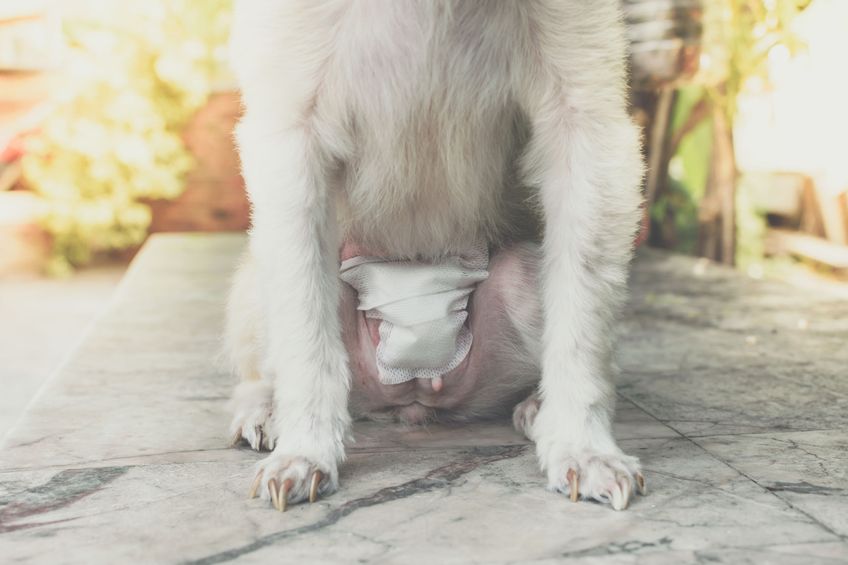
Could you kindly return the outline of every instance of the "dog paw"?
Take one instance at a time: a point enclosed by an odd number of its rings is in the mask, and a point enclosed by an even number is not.
[[[514,407],[512,420],[515,430],[523,435],[528,439],[533,439],[532,432],[534,422],[541,405],[541,401],[538,394],[534,393]]]
[[[607,454],[590,451],[582,451],[571,455],[561,456],[549,462],[547,467],[548,489],[569,495],[570,499],[576,502],[581,498],[590,499],[609,504],[616,510],[623,510],[627,508],[635,493],[646,494],[646,484],[637,458],[620,453],[616,454]]]
[[[288,505],[305,501],[314,502],[321,496],[329,495],[338,488],[338,474],[336,468],[323,468],[305,458],[275,452],[257,464],[257,472],[249,493],[249,498],[254,498],[258,495],[261,499],[269,502],[280,512],[285,511]]]
[[[272,425],[273,386],[269,383],[264,381],[244,381],[237,386],[233,394],[230,404],[233,416],[230,426],[230,435],[233,446],[244,440],[253,450],[259,451],[263,449],[274,450],[276,439]]]

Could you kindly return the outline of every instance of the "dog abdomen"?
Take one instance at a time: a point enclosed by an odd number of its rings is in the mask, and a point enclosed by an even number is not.
[[[526,195],[509,194],[516,183],[517,160],[523,141],[521,116],[513,95],[517,58],[524,51],[521,33],[502,34],[505,25],[514,30],[520,25],[520,3],[502,2],[494,11],[489,3],[463,2],[400,2],[354,3],[339,30],[338,47],[323,96],[343,95],[345,100],[324,100],[334,107],[344,107],[342,128],[347,134],[349,151],[343,157],[340,212],[347,238],[396,256],[437,255],[460,249],[471,240],[495,241],[510,229],[510,198],[524,199]]]

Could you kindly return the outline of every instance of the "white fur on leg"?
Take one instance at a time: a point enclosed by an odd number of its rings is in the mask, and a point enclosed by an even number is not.
[[[344,444],[350,424],[347,406],[349,375],[337,311],[339,299],[338,260],[338,235],[329,184],[331,157],[315,110],[314,99],[322,83],[322,68],[328,57],[328,46],[320,39],[332,35],[333,14],[339,3],[243,2],[237,3],[233,41],[234,65],[242,87],[246,113],[237,130],[244,175],[253,209],[250,249],[258,277],[258,292],[264,318],[262,376],[274,382],[273,425],[277,440],[273,453],[259,464],[263,492],[267,493],[273,483],[293,482],[289,500],[299,500],[308,487],[309,469],[320,470],[327,478],[320,487],[324,493],[335,488],[338,478],[337,466],[344,456]]]
[[[246,253],[236,271],[227,303],[224,339],[225,353],[231,370],[241,381],[255,381],[261,379],[260,365],[262,353],[261,348],[263,343],[262,330],[265,322],[259,297],[259,286],[255,267],[249,253]]]
[[[528,179],[538,186],[546,222],[544,238],[543,299],[545,320],[540,391],[542,403],[532,429],[542,470],[547,472],[549,488],[563,491],[570,471],[576,472],[581,495],[611,502],[617,510],[626,507],[636,481],[637,459],[623,455],[612,437],[611,422],[614,404],[613,368],[611,364],[614,316],[623,300],[633,240],[640,216],[642,167],[638,134],[626,113],[624,90],[624,36],[617,0],[599,0],[589,8],[581,2],[537,1],[539,31],[535,38],[540,52],[539,88],[524,92],[524,106],[533,124],[533,136],[524,164]]]
[[[258,451],[262,449],[273,450],[276,442],[276,431],[272,425],[273,384],[265,381],[245,381],[236,386],[229,406],[233,414],[230,426],[230,435],[235,443],[243,439],[249,444],[252,449]]]
[[[273,384],[267,380],[261,380],[260,364],[262,339],[261,330],[264,320],[261,311],[255,268],[248,254],[239,266],[234,279],[228,302],[225,332],[225,347],[231,369],[241,381],[234,391],[229,407],[233,415],[229,432],[234,444],[244,439],[254,450],[273,449],[276,435],[271,424],[273,393]]]
[[[541,404],[537,393],[533,393],[528,398],[516,405],[513,411],[513,425],[516,430],[524,435],[528,439],[533,440],[532,434],[533,424]]]
[[[271,478],[296,481],[289,500],[298,501],[297,493],[305,492],[307,477],[301,470],[314,467],[329,478],[322,490],[329,493],[337,484],[337,466],[344,456],[344,442],[350,422],[347,409],[348,369],[337,312],[339,291],[335,231],[329,220],[330,209],[310,172],[304,171],[310,150],[306,132],[296,131],[257,142],[247,120],[239,129],[247,182],[256,189],[250,194],[255,204],[254,225],[251,235],[251,250],[260,274],[261,296],[266,306],[266,343],[262,375],[274,383],[274,430],[277,440],[274,452],[260,464],[266,489]],[[272,192],[274,182],[282,182],[285,191]]]

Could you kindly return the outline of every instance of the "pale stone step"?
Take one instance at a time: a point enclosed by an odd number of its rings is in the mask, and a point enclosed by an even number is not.
[[[25,411],[27,405],[51,374],[76,348],[82,336],[81,331],[101,315],[109,304],[112,293],[121,279],[126,268],[124,264],[109,264],[80,270],[65,278],[51,278],[30,275],[0,276],[0,385],[2,389],[0,396],[0,441]]]
[[[230,274],[246,241],[237,235],[173,235],[153,237],[132,265],[112,305],[65,367],[50,381],[0,451],[0,561],[26,563],[220,562],[387,563],[499,563],[542,560],[687,563],[707,559],[735,562],[787,562],[802,554],[808,564],[848,557],[848,497],[844,489],[848,419],[848,385],[845,381],[848,306],[824,296],[806,296],[782,285],[750,281],[737,274],[683,258],[645,251],[635,266],[632,299],[621,328],[618,435],[624,449],[643,459],[651,491],[622,514],[591,503],[574,504],[546,490],[531,447],[504,423],[406,429],[360,424],[341,474],[342,490],[316,504],[296,507],[281,515],[246,495],[259,453],[228,448],[226,400],[233,382],[217,363],[224,301]]]

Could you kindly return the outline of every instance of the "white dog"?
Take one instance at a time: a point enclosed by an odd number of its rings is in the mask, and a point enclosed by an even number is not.
[[[236,277],[229,308],[227,345],[241,382],[234,396],[233,438],[273,452],[259,464],[253,490],[278,508],[335,491],[352,416],[418,422],[492,417],[513,411],[514,422],[534,443],[550,489],[626,508],[634,490],[645,491],[638,460],[621,452],[610,431],[614,400],[612,348],[614,318],[625,296],[627,272],[640,213],[642,165],[638,132],[626,113],[625,38],[617,0],[238,0],[232,52],[246,107],[237,134],[253,215],[249,252]]]

